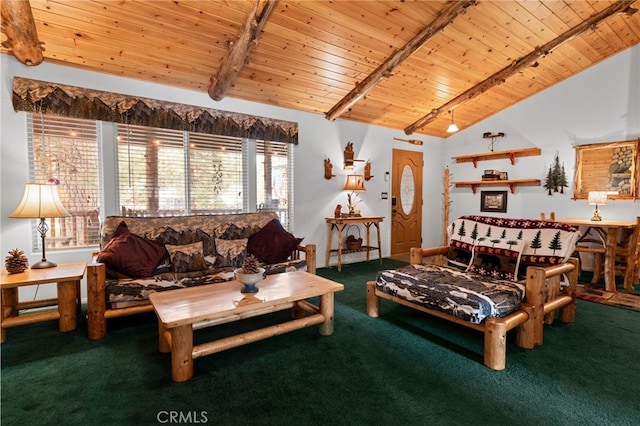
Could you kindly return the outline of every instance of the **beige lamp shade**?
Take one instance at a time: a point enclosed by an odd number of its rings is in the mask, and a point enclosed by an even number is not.
[[[57,186],[50,184],[44,184],[26,183],[23,197],[17,208],[9,217],[14,218],[47,218],[71,216],[62,204],[59,198],[58,193]]]
[[[347,175],[347,179],[345,185],[343,189],[345,191],[357,191],[362,192],[366,191],[364,184],[364,177],[361,175]]]
[[[591,205],[606,205],[607,203],[607,192],[605,191],[590,191],[588,194],[588,204]]]
[[[590,191],[588,194],[588,204],[591,205],[595,205],[595,206],[591,220],[594,221],[601,221],[602,217],[598,208],[598,205],[606,205],[607,201],[607,191]]]

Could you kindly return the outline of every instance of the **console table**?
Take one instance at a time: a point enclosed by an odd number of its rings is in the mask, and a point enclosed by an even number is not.
[[[341,218],[331,217],[325,218],[328,226],[328,232],[325,267],[329,267],[330,257],[332,252],[337,252],[337,262],[338,270],[341,271],[342,253],[366,252],[366,261],[370,260],[370,251],[377,250],[380,261],[382,262],[380,224],[384,218],[383,216],[350,216]],[[364,225],[366,229],[366,242],[360,249],[343,249],[342,245],[343,239],[343,230],[350,225],[360,225]],[[370,237],[370,228],[373,224],[377,231],[377,246],[371,246]],[[332,249],[332,236],[335,228],[338,234],[338,240],[337,249]]]

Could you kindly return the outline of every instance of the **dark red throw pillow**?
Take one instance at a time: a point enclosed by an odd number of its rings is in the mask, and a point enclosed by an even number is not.
[[[134,278],[140,278],[149,277],[165,256],[165,249],[164,245],[158,242],[141,237],[130,232],[124,221],[119,224],[115,232],[113,237],[100,252],[97,257],[97,261],[105,264],[107,269],[114,272],[118,275]]]
[[[285,230],[278,219],[273,219],[268,223],[259,231],[248,238],[247,247],[247,252],[256,256],[258,260],[267,264],[273,264],[286,261],[297,246],[304,238],[297,238]]]

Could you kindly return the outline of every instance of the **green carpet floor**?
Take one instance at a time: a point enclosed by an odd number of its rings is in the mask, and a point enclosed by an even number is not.
[[[332,336],[320,337],[315,326],[196,360],[194,379],[184,383],[172,383],[170,375],[170,356],[157,351],[156,317],[152,314],[109,320],[107,338],[97,341],[87,340],[84,320],[77,331],[59,334],[55,321],[8,329],[8,341],[1,346],[1,425],[140,425],[171,424],[260,425],[637,425],[640,420],[640,362],[640,313],[578,300],[577,323],[545,325],[544,344],[530,351],[508,344],[506,371],[491,371],[482,365],[482,334],[382,300],[380,319],[369,318],[365,311],[366,299],[365,282],[375,277],[377,269],[398,267],[399,262],[385,259],[382,266],[376,261],[344,265],[340,273],[334,268],[319,268],[318,274],[345,284],[345,290],[336,294],[335,332]],[[209,339],[280,318],[280,314],[199,331],[195,340]]]

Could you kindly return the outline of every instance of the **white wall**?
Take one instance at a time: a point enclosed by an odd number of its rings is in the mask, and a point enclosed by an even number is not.
[[[543,185],[549,167],[558,153],[570,183],[564,194],[547,195],[543,187],[517,187],[514,194],[508,193],[507,213],[493,213],[492,215],[508,217],[539,218],[539,213],[555,211],[557,217],[590,217],[594,208],[582,200],[572,200],[575,166],[575,145],[599,142],[631,140],[640,137],[640,44],[507,109],[447,139],[443,154],[443,164],[449,164],[453,180],[480,180],[483,169],[496,169],[507,172],[513,179],[539,178]],[[507,160],[481,161],[476,170],[471,163],[456,163],[450,158],[454,156],[488,151],[491,140],[481,138],[484,132],[504,132],[507,136],[496,139],[495,151],[531,147],[541,148],[541,156],[517,158],[514,166]],[[503,190],[508,188],[483,187],[474,195],[469,188],[451,188],[452,205],[451,218],[464,214],[480,214],[480,190]],[[612,200],[600,210],[605,219],[635,219],[640,213],[640,201]]]
[[[368,182],[360,207],[364,214],[386,216],[382,225],[383,255],[389,255],[390,217],[390,200],[380,200],[380,192],[390,192],[390,182],[384,182],[384,173],[390,169],[392,148],[424,151],[423,246],[442,244],[442,221],[443,177],[446,166],[452,171],[451,180],[477,180],[483,170],[491,168],[508,171],[511,178],[544,178],[557,150],[571,183],[566,194],[548,197],[542,187],[520,187],[508,197],[508,212],[503,216],[537,218],[542,211],[555,211],[558,216],[590,217],[592,209],[584,201],[571,201],[573,178],[574,144],[631,139],[640,135],[640,44],[566,81],[561,83],[445,140],[419,135],[411,136],[424,140],[423,147],[394,141],[393,137],[407,137],[400,131],[342,120],[329,122],[323,116],[232,99],[214,102],[206,94],[44,63],[36,67],[22,66],[10,55],[0,55],[0,200],[0,251],[3,257],[15,246],[26,251],[32,263],[40,259],[40,251],[33,252],[31,245],[31,221],[7,218],[20,200],[25,182],[29,180],[25,114],[13,112],[11,101],[12,77],[18,76],[187,104],[295,121],[299,123],[299,144],[295,149],[295,208],[293,232],[307,243],[317,243],[319,266],[324,266],[327,231],[324,217],[331,215],[336,204],[346,204],[346,195],[341,191],[346,173],[341,167],[346,142],[353,141],[356,158],[371,161],[374,178]],[[514,167],[504,160],[481,162],[475,170],[470,163],[455,164],[450,156],[488,151],[488,140],[481,138],[486,131],[506,133],[506,137],[497,140],[496,150],[536,147],[542,148],[542,156],[518,158]],[[451,188],[451,219],[463,214],[479,214],[480,196],[467,189]],[[640,215],[640,202],[615,201],[602,208],[603,217],[610,219],[628,219]],[[91,250],[50,251],[46,258],[56,262],[89,259]],[[323,159],[331,158],[337,177],[330,180],[323,179]],[[40,290],[38,297],[51,297],[55,292],[51,286]],[[21,291],[21,298],[27,299],[33,296],[33,288]],[[345,262],[361,260],[363,255],[350,255]],[[106,204],[106,212],[117,212],[117,206]]]

